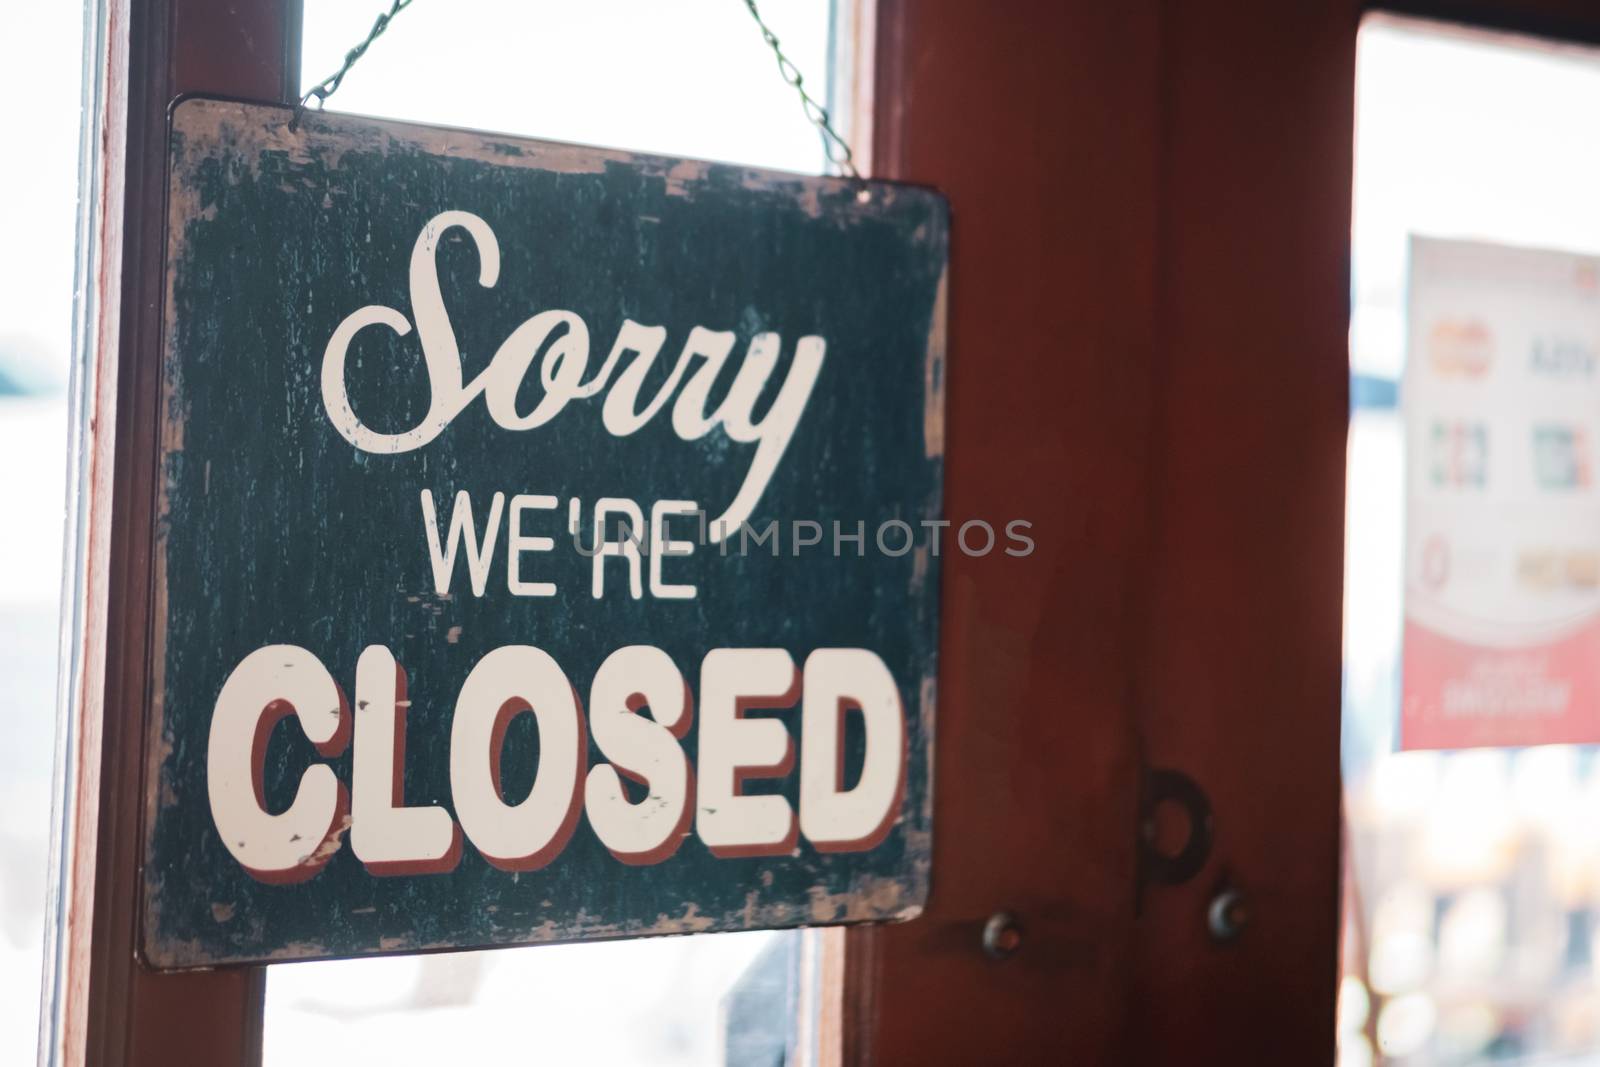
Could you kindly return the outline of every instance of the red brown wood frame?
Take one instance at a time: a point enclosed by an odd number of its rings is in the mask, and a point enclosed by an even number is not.
[[[936,184],[952,204],[945,512],[952,521],[1029,519],[1039,548],[1031,558],[944,556],[932,898],[925,916],[906,926],[851,933],[846,959],[872,993],[850,1059],[876,1063],[1131,1062],[1118,1043],[1136,962],[1132,957],[1139,752],[1128,710],[1145,616],[1140,597],[1153,544],[1149,531],[1156,386],[1159,200],[1162,189],[1160,115],[1161,20],[1155,5],[1033,2],[988,5],[946,0],[879,0],[874,166],[877,175]],[[1008,961],[989,960],[980,949],[984,921],[1002,908],[1019,916],[1021,949]]]
[[[850,933],[848,961],[859,995],[849,1058],[857,1062],[1324,1063],[1333,1061],[1338,905],[1341,609],[1355,39],[1363,6],[1351,1],[1231,3],[879,0],[874,173],[939,186],[953,208],[946,508],[951,519],[1032,519],[1040,550],[1030,559],[945,557],[933,889],[929,911],[915,924]],[[1217,833],[1210,863],[1188,884],[1133,894],[1140,765],[1181,769],[1211,796]],[[1592,4],[1511,0],[1456,3],[1406,3],[1411,13],[1594,40],[1600,17]],[[1250,923],[1235,943],[1216,944],[1207,932],[1207,904],[1223,886],[1243,892]],[[1011,960],[990,961],[978,949],[986,916],[1006,908],[1020,917],[1023,947]]]
[[[75,875],[67,925],[64,1064],[251,1064],[259,1061],[263,970],[249,969],[178,975],[153,975],[136,961],[144,729],[156,416],[167,104],[180,92],[203,91],[260,99],[288,99],[298,86],[299,0],[108,0],[106,100],[101,136],[105,193],[95,244],[98,252],[102,350],[95,355],[99,387],[87,403],[92,460],[88,482],[90,547],[87,560],[87,661],[83,691],[79,695],[78,805],[70,870],[93,873],[91,898],[86,875]],[[93,648],[103,619],[103,659]]]
[[[954,205],[946,508],[953,519],[1032,520],[1039,551],[1031,558],[945,556],[934,891],[927,915],[906,926],[851,932],[847,959],[850,1062],[1331,1062],[1338,904],[1338,734],[1352,98],[1358,3],[1231,3],[879,0],[873,150],[875,173],[939,185]],[[69,911],[68,1063],[247,1064],[260,1059],[261,970],[153,976],[135,962],[157,356],[165,105],[182,90],[284,100],[297,82],[299,0],[112,0],[100,289],[106,316],[93,424],[85,684],[74,869],[82,872]],[[1210,793],[1218,831],[1211,863],[1188,885],[1134,895],[1140,767],[1177,767]],[[1577,0],[1416,1],[1404,11],[1600,41],[1600,12]],[[1244,892],[1251,921],[1238,942],[1218,946],[1206,934],[1205,906],[1223,884]],[[980,952],[981,926],[1000,908],[1020,916],[1022,950],[1001,962]]]

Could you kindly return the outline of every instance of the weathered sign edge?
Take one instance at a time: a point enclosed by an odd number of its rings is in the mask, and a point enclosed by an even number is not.
[[[182,442],[182,427],[169,417],[170,381],[166,373],[176,314],[175,278],[183,228],[174,225],[173,212],[180,201],[172,139],[186,105],[219,104],[279,113],[285,133],[296,109],[288,105],[210,94],[181,94],[168,106],[162,215],[164,229],[158,387],[157,469],[153,485],[150,619],[146,643],[148,688],[140,703],[145,748],[140,796],[144,813],[139,860],[140,922],[135,952],[142,966],[159,971],[188,971],[261,964],[520,947],[536,944],[620,940],[711,932],[909,921],[922,913],[931,892],[932,838],[937,682],[936,669],[918,679],[918,716],[923,728],[927,782],[920,814],[924,830],[912,831],[922,840],[906,842],[910,864],[894,905],[820,917],[818,911],[839,904],[813,898],[811,917],[793,922],[763,921],[748,915],[740,926],[699,913],[692,903],[680,917],[660,917],[654,925],[625,929],[609,923],[583,933],[556,928],[553,921],[530,931],[525,940],[471,944],[418,944],[399,939],[372,952],[329,953],[320,946],[291,944],[275,952],[219,957],[191,945],[162,942],[159,936],[159,881],[146,869],[161,804],[162,769],[168,755],[162,710],[166,661],[167,608],[164,457]],[[843,192],[855,186],[853,179],[786,172],[720,162],[684,159],[350,114],[306,111],[298,119],[301,130],[327,133],[330,123],[356,122],[381,129],[397,140],[423,147],[411,131],[475,140],[491,153],[475,157],[497,166],[562,170],[556,163],[585,170],[608,161],[651,164],[672,184],[703,180],[711,167],[738,171],[746,188],[818,187],[820,182]],[[874,196],[891,196],[903,189],[934,198],[943,209],[946,255],[930,320],[925,360],[924,443],[927,458],[943,459],[949,266],[949,205],[944,195],[932,186],[870,179],[865,183]],[[937,662],[943,582],[936,584],[931,631]],[[871,892],[844,895],[847,910],[853,899],[871,901]],[[942,480],[936,492],[938,514],[944,513]]]

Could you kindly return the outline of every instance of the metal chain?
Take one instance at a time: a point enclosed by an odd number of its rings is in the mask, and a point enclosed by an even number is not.
[[[763,19],[754,0],[743,0],[760,30],[765,41],[774,54],[781,76],[799,95],[806,118],[821,134],[827,159],[856,182],[865,182],[853,161],[853,153],[848,143],[834,130],[828,111],[813,98],[804,86],[803,75],[782,50],[779,40]]]
[[[743,0],[775,57],[781,76],[799,95],[805,117],[821,134],[826,158],[852,179],[861,184],[864,180],[854,162],[851,148],[833,127],[829,113],[805,88],[803,75],[783,51],[779,40],[761,16],[755,0]],[[327,99],[339,88],[345,76],[388,27],[392,19],[408,6],[413,0],[393,0],[390,10],[379,14],[366,38],[347,52],[339,69],[313,86],[300,100],[290,124],[291,130],[297,126],[302,113],[314,98],[318,111],[324,107]]]
[[[393,18],[411,4],[412,0],[393,0],[390,10],[379,14],[366,38],[347,52],[339,70],[323,79],[311,88],[301,99],[291,122],[291,130],[297,124],[301,114],[314,97],[317,102],[317,109],[322,110],[327,99],[338,89],[346,75],[377,38],[385,32]]]

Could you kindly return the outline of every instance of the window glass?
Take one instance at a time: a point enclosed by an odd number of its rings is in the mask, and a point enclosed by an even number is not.
[[[372,1060],[400,1063],[449,1063],[511,1054],[551,1063],[693,1064],[809,1062],[817,1047],[817,961],[824,936],[790,930],[272,966],[268,973],[264,1056],[269,1067],[295,1067]],[[328,107],[333,110],[812,173],[825,169],[823,148],[743,4],[669,0],[488,0],[468,5],[423,1],[407,7],[349,75]],[[307,0],[301,61],[304,88],[338,69],[344,53],[364,37],[381,5],[373,0]],[[826,0],[768,0],[762,11],[819,100],[830,81],[830,3]]]
[[[711,159],[819,174],[825,161],[817,132],[804,120],[795,91],[782,81],[772,54],[743,3],[684,0],[479,0],[469,4],[417,0],[395,18],[342,84],[329,105],[334,110],[662,154]],[[338,69],[348,49],[366,37],[376,12],[389,6],[381,0],[305,0],[301,78],[305,89]],[[831,0],[766,0],[761,11],[818,100],[825,100],[830,73]]]
[[[1600,694],[1588,680],[1600,658],[1600,500],[1590,464],[1600,428],[1600,217],[1593,196],[1600,183],[1600,58],[1591,51],[1425,23],[1373,17],[1362,26],[1358,55],[1345,646],[1344,755],[1347,845],[1339,1062],[1346,1065],[1588,1062],[1600,1049],[1600,760]]]
[[[0,536],[0,748],[0,1063],[31,1062],[36,1044],[45,909],[55,728],[56,665],[66,471],[67,383],[71,338],[84,9],[63,1],[44,5],[0,4],[0,130],[6,165],[0,169],[0,230],[6,237],[6,253],[0,256],[0,500],[5,501]]]

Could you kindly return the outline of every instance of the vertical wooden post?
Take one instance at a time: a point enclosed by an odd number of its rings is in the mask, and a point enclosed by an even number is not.
[[[1026,2],[997,6],[950,0],[879,0],[873,131],[874,176],[931,183],[949,195],[952,209],[945,514],[953,523],[1032,521],[1039,549],[1030,557],[943,555],[932,890],[928,910],[916,922],[848,934],[847,1061],[882,1063],[1116,1062],[1133,925],[1138,750],[1130,701],[1150,503],[1147,467],[1152,410],[1156,259],[1158,4]],[[1018,914],[1022,947],[1005,961],[985,955],[984,928],[1000,910]]]
[[[878,56],[877,173],[939,185],[953,205],[946,512],[952,520],[1028,518],[1041,530],[1038,555],[1024,561],[945,560],[932,900],[920,923],[858,935],[873,948],[868,1046],[879,1063],[931,1060],[1098,1062],[1326,1062],[1332,1059],[1338,864],[1338,740],[1346,325],[1355,4],[1334,0],[1291,15],[1270,5],[1019,3],[1000,13],[948,0],[882,0]],[[1212,797],[1217,829],[1210,863],[1186,884],[1137,895],[1141,767],[1168,767],[1190,775]],[[1217,944],[1205,925],[1208,902],[1232,886],[1252,900],[1252,929],[1234,945]],[[984,916],[1002,908],[1017,914],[1020,947],[1006,960],[986,959],[979,945]]]
[[[259,1061],[263,970],[251,969],[159,976],[142,968],[137,952],[143,788],[142,742],[148,694],[147,657],[155,464],[167,104],[178,94],[199,91],[266,100],[289,100],[298,84],[299,0],[106,0],[100,12],[106,47],[89,61],[102,66],[89,81],[102,85],[102,98],[88,113],[100,123],[97,213],[82,240],[94,263],[95,349],[80,355],[84,555],[77,656],[70,701],[75,745],[69,756],[70,826],[62,863],[68,883],[62,895],[55,1020],[44,1027],[54,1063],[248,1065]]]
[[[1348,414],[1349,257],[1357,11],[1335,2],[1290,9],[1262,0],[1241,0],[1203,11],[1178,3],[1163,7],[1161,93],[1162,163],[1156,419],[1151,471],[1153,540],[1146,563],[1145,610],[1135,701],[1150,761],[1186,772],[1209,795],[1216,831],[1212,860],[1196,879],[1147,895],[1134,948],[1127,1055],[1130,1062],[1332,1063],[1339,921],[1340,727],[1345,469]],[[1237,938],[1219,942],[1205,919],[1211,903],[1230,891],[1241,893],[1249,923]]]

